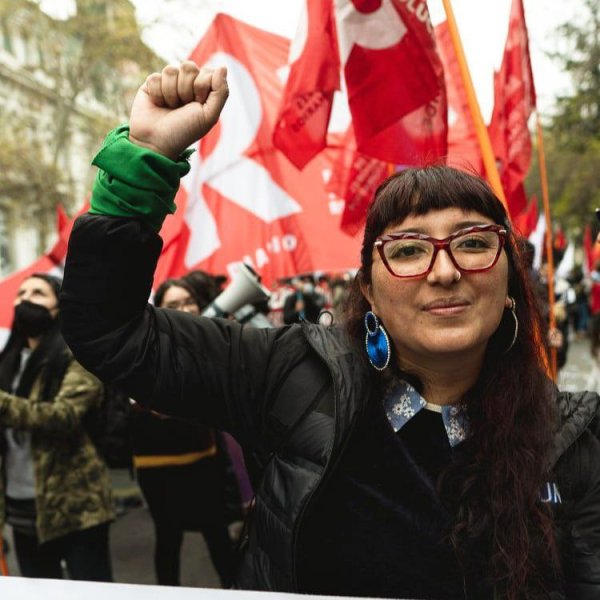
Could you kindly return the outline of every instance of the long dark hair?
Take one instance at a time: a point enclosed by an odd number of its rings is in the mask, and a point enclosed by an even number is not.
[[[41,387],[40,400],[45,401],[52,401],[57,393],[72,356],[60,332],[59,319],[56,318],[49,329],[42,335],[39,344],[32,353],[22,374],[16,391],[16,395],[27,398],[36,379],[41,376]],[[21,352],[27,346],[27,339],[12,327],[11,333],[3,350],[0,354],[0,389],[11,392],[14,378],[19,368]],[[60,278],[44,273],[34,273],[25,279],[36,278],[44,280],[52,289],[58,303],[61,282]]]
[[[549,507],[540,502],[542,487],[548,476],[547,458],[556,424],[554,388],[547,376],[539,312],[532,294],[528,274],[522,263],[505,210],[486,182],[480,178],[446,166],[432,166],[406,170],[391,177],[382,183],[368,212],[361,254],[361,267],[351,289],[345,316],[346,327],[359,344],[364,344],[364,314],[371,307],[359,289],[360,282],[370,284],[374,240],[391,224],[400,223],[409,215],[421,215],[431,211],[453,207],[475,211],[506,227],[509,232],[505,248],[509,266],[508,294],[515,299],[519,330],[514,346],[507,351],[514,334],[514,322],[508,310],[488,344],[483,365],[477,383],[464,397],[471,424],[471,435],[459,448],[455,460],[438,482],[441,492],[454,510],[455,518],[448,535],[465,568],[479,562],[483,544],[487,570],[497,589],[509,600],[547,597],[546,585],[558,577],[559,563],[553,520]],[[381,376],[372,371],[375,380],[381,385]]]

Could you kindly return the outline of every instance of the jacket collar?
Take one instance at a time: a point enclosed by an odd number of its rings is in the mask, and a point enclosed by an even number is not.
[[[453,405],[443,406],[434,405],[426,401],[413,386],[401,379],[386,395],[384,399],[384,406],[388,420],[396,433],[423,409],[433,410],[440,413],[446,432],[451,447],[455,447],[467,438],[469,433],[469,422],[466,407]]]

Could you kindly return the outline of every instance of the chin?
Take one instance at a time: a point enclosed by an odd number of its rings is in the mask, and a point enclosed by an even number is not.
[[[446,336],[442,335],[438,335],[429,340],[424,340],[423,344],[427,352],[433,354],[461,353],[464,352],[466,353],[478,350],[485,349],[486,344],[476,337],[471,335],[452,335]]]

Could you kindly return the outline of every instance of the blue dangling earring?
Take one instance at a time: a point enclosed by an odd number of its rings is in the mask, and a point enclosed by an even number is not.
[[[365,326],[366,330],[365,345],[369,361],[374,368],[379,371],[383,371],[388,366],[391,356],[391,351],[388,336],[376,315],[371,311],[367,311],[365,315]]]

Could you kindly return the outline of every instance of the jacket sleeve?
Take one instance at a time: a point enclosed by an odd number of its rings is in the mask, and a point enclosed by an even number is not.
[[[564,474],[572,487],[570,506],[566,507],[565,521],[566,539],[564,563],[567,597],[579,600],[594,600],[600,597],[600,441],[587,430],[574,446],[572,456],[563,463],[563,469],[568,466],[568,473]]]
[[[116,385],[141,404],[165,414],[188,418],[232,432],[243,443],[253,443],[247,436],[254,436],[261,428],[261,407],[273,394],[286,364],[293,364],[295,356],[307,352],[299,328],[267,329],[246,328],[232,321],[197,317],[177,311],[158,309],[146,303],[151,291],[153,273],[161,248],[161,239],[150,227],[137,219],[87,214],[78,219],[71,234],[61,295],[61,312],[64,337],[78,360],[103,381]]]
[[[89,409],[97,405],[102,397],[102,385],[97,378],[82,368],[76,361],[72,361],[66,372],[56,397],[53,402],[35,402],[0,390],[0,424],[4,426],[33,431],[62,435],[69,435],[80,428],[82,419]]]

